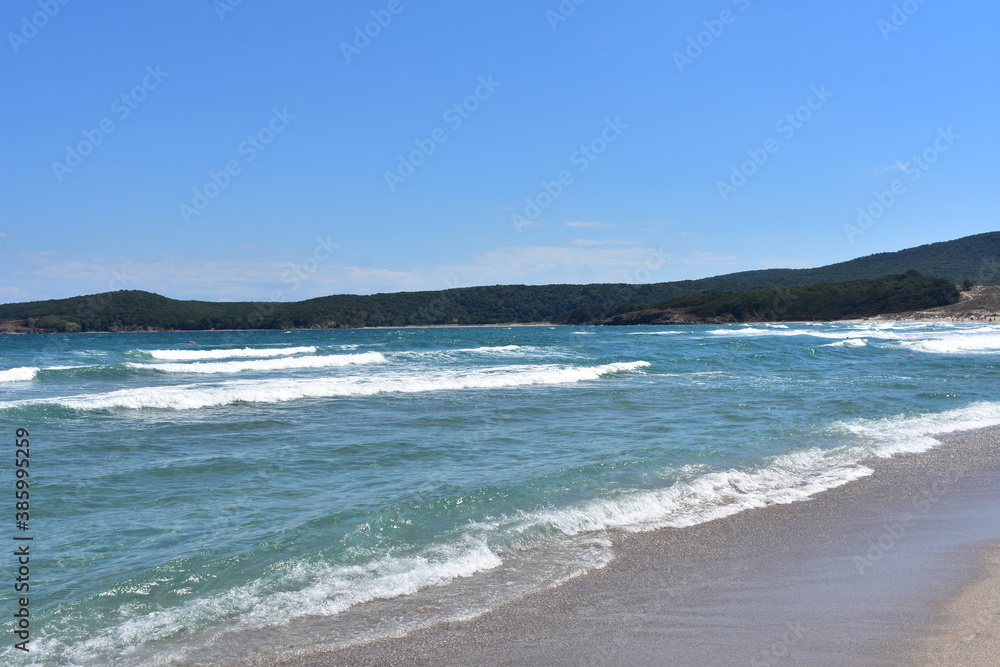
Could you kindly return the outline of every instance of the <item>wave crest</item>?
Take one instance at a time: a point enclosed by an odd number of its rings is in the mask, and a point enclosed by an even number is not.
[[[382,363],[386,362],[385,357],[376,351],[356,354],[311,356],[271,359],[262,359],[235,361],[149,364],[145,363],[127,363],[128,368],[152,369],[168,373],[193,373],[202,374],[235,373],[245,371],[262,371],[338,367]]]
[[[136,350],[138,354],[155,359],[171,361],[194,361],[199,360],[253,357],[257,358],[296,355],[301,354],[311,354],[316,352],[316,346],[304,346],[302,347],[276,348],[226,348],[203,350],[168,350],[164,349],[144,350]]]
[[[7,382],[30,381],[35,378],[40,369],[36,367],[18,367],[7,370],[0,371],[0,382]]]
[[[614,363],[591,367],[573,367],[563,368],[550,366],[504,367],[461,373],[447,373],[367,377],[363,376],[312,378],[285,378],[270,380],[231,380],[219,383],[144,387],[90,395],[0,403],[0,409],[30,404],[53,404],[80,410],[94,410],[118,408],[133,409],[145,408],[183,410],[243,403],[274,403],[309,398],[327,398],[374,395],[384,393],[416,393],[447,390],[493,389],[523,386],[573,383],[598,379],[606,375],[634,370],[651,365],[645,361]]]

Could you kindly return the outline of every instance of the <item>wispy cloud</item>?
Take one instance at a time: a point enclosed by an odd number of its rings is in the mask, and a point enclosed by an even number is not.
[[[677,259],[680,263],[698,266],[729,266],[736,265],[741,263],[741,258],[737,256],[717,254],[718,253],[696,252],[692,256]]]
[[[638,241],[614,240],[582,239],[571,240],[571,244],[576,245],[597,246],[620,245],[635,245],[639,243]]]
[[[148,261],[109,258],[84,260],[61,253],[38,252],[23,258],[19,266],[8,272],[19,287],[0,287],[0,294],[8,301],[41,300],[124,289],[148,290],[171,298],[219,301],[296,301],[325,295],[445,289],[450,287],[518,283],[530,284],[610,282],[634,282],[636,271],[648,265],[651,249],[630,241],[597,241],[578,244],[498,247],[471,257],[467,263],[450,265],[411,265],[400,268],[349,266],[331,261],[309,266],[292,262],[260,262],[163,255]],[[666,280],[667,276],[650,276],[649,281]]]
[[[603,222],[591,222],[571,221],[565,223],[566,226],[571,227],[594,228],[609,228],[613,229],[618,227],[614,224]]]
[[[893,164],[888,166],[882,165],[872,168],[872,174],[878,174],[891,171],[901,171],[906,172],[909,168],[909,164],[898,160]]]
[[[14,286],[6,286],[0,285],[0,295],[8,299],[14,299],[31,298],[31,294],[27,291]]]
[[[563,283],[622,282],[634,281],[635,272],[646,265],[650,255],[650,249],[642,247],[562,246],[510,246],[495,249],[477,256],[471,264],[462,266],[440,266],[435,268],[446,275],[453,276],[460,285],[478,285],[516,282],[530,284]]]
[[[815,263],[799,259],[767,258],[752,261],[754,267],[763,269],[786,268],[794,269],[809,268],[815,266]]]

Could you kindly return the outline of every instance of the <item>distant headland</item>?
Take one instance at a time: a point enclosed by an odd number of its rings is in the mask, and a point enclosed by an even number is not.
[[[1000,310],[1000,274],[1000,231],[869,256],[813,269],[774,269],[740,272],[702,279],[649,284],[529,285],[498,285],[431,291],[329,296],[294,302],[217,302],[176,300],[145,291],[126,290],[62,299],[0,305],[0,332],[27,333],[255,329],[296,329],[545,323],[582,325],[679,324],[917,317],[992,317]]]

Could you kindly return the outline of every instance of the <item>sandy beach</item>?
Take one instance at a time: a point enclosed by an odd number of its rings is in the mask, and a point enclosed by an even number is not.
[[[291,646],[283,659],[259,663],[289,665],[784,665],[995,664],[1000,560],[1000,428],[950,436],[943,445],[925,453],[871,461],[872,475],[802,502],[757,509],[693,527],[615,536],[616,558],[607,568],[578,577],[559,587],[533,594],[467,622],[441,624],[400,637],[319,655],[299,656]]]
[[[931,636],[921,642],[921,647],[915,654],[915,663],[928,666],[946,665],[985,666],[996,665],[1000,654],[1000,547],[994,546],[983,553],[980,549],[975,555],[982,561],[982,571],[976,579],[943,604],[941,619],[932,629]]]

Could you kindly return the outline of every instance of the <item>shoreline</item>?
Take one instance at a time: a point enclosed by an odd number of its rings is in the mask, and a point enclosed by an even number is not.
[[[925,453],[865,461],[873,474],[799,502],[754,509],[708,523],[636,534],[613,534],[616,557],[610,564],[551,589],[539,591],[467,621],[441,623],[400,637],[319,653],[289,651],[269,659],[262,656],[252,664],[298,667],[329,665],[439,665],[812,664],[929,664],[968,646],[988,658],[994,656],[996,615],[985,619],[980,608],[983,595],[996,597],[1000,544],[1000,427],[941,437],[943,444]],[[984,639],[958,645],[974,611],[973,621],[994,623],[976,634]],[[992,570],[986,580],[980,554],[988,544]]]
[[[67,332],[0,330],[0,335],[63,335],[161,333],[196,334],[203,333],[228,333],[306,331],[340,331],[418,329],[541,327],[595,327],[610,326],[616,328],[643,327],[649,326],[662,327],[718,326],[732,325],[817,324],[879,322],[904,322],[933,324],[948,323],[972,324],[992,321],[985,319],[959,318],[949,316],[931,317],[899,317],[890,314],[873,316],[869,318],[853,318],[837,320],[784,320],[723,322],[695,322],[680,324],[651,325],[647,324],[622,325],[574,324],[555,324],[551,322],[519,322],[488,324],[437,324],[359,327],[264,329],[203,329],[195,330],[153,329],[110,331],[89,331]]]

